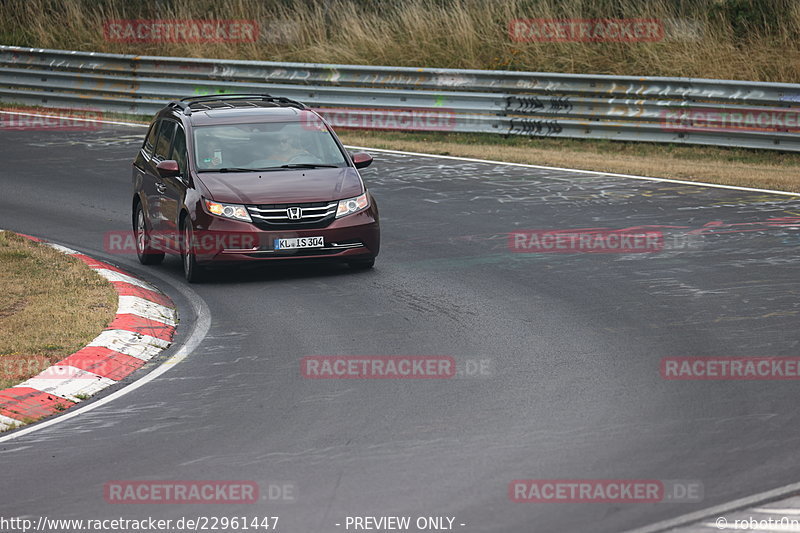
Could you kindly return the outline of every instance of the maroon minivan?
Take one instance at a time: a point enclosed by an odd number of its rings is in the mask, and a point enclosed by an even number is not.
[[[326,120],[298,101],[266,95],[227,94],[187,98],[170,103],[156,115],[133,166],[133,226],[138,257],[143,264],[160,264],[166,252],[181,254],[187,281],[199,281],[208,266],[241,264],[264,261],[327,259],[345,262],[355,269],[372,268],[380,247],[379,213],[374,199],[366,189],[358,170],[373,163],[369,153],[348,153]]]

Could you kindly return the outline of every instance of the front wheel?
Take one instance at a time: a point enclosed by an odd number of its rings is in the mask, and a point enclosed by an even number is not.
[[[134,233],[137,256],[141,264],[150,265],[160,264],[164,259],[165,253],[152,247],[152,242],[150,236],[147,231],[143,209],[141,204],[137,204],[134,215]]]
[[[204,268],[197,263],[193,244],[194,240],[190,220],[184,220],[181,247],[181,252],[184,274],[187,281],[191,283],[201,282],[204,277],[205,272]]]

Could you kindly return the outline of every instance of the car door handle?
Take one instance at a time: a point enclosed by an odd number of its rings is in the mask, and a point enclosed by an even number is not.
[[[163,194],[164,193],[166,189],[166,185],[157,182],[155,186],[158,192]]]

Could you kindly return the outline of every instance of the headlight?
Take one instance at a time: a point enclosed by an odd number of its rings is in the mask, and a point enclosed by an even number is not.
[[[249,222],[252,222],[249,214],[243,205],[220,203],[205,199],[204,200],[205,206],[208,212],[214,215],[227,218]]]
[[[339,218],[345,216],[364,210],[369,206],[369,203],[366,192],[360,196],[352,198],[340,200],[337,207],[336,218]]]

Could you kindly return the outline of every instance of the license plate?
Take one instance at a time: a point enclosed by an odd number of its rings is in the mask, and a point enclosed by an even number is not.
[[[313,237],[303,237],[297,238],[275,239],[274,242],[274,249],[277,250],[291,249],[308,248],[319,248],[324,246],[324,238],[321,236],[315,236]]]

